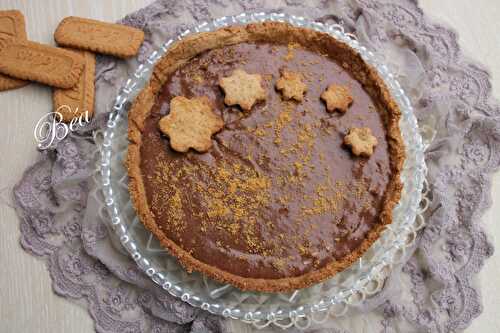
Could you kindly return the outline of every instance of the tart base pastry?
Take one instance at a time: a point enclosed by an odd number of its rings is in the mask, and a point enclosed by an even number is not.
[[[223,283],[229,283],[243,290],[280,292],[303,288],[332,277],[360,258],[392,220],[392,210],[399,201],[402,187],[400,174],[405,154],[399,126],[400,111],[378,74],[350,47],[326,34],[277,22],[266,22],[232,27],[188,37],[172,46],[157,64],[147,85],[137,97],[129,113],[129,142],[127,162],[130,194],[140,220],[180,262],[189,272],[197,271]],[[223,119],[224,127],[212,137],[212,146],[205,154],[191,150],[182,154],[171,149],[168,136],[163,135],[158,126],[158,121],[169,113],[170,101],[179,95],[190,99],[205,96],[213,103],[213,112]],[[224,103],[225,93],[218,83],[238,69],[261,77],[261,86],[267,97],[255,101],[249,110]],[[350,128],[369,128],[378,143],[371,156],[356,156],[342,143]],[[321,95],[332,83],[348,87],[353,100],[346,113],[328,112]],[[283,71],[296,72],[306,86],[301,100],[283,98],[276,85]]]

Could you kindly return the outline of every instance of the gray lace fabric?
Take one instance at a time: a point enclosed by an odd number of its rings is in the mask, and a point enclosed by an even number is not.
[[[455,32],[427,19],[416,1],[377,0],[339,1],[283,1],[174,0],[158,1],[124,18],[122,23],[144,29],[146,38],[137,61],[142,62],[155,46],[194,23],[229,14],[274,9],[311,17],[326,23],[339,22],[356,35],[360,42],[383,57],[410,97],[420,124],[432,127],[437,133],[427,151],[428,179],[432,192],[426,227],[419,237],[414,254],[400,270],[394,271],[379,294],[368,299],[352,314],[309,329],[310,332],[448,332],[464,330],[482,311],[481,296],[475,277],[494,250],[480,223],[482,213],[490,206],[491,174],[500,166],[500,107],[492,98],[488,72],[480,65],[465,58],[460,51]],[[164,292],[149,279],[110,237],[105,223],[97,219],[94,185],[96,150],[94,131],[100,127],[118,91],[137,64],[136,60],[123,61],[101,56],[97,60],[96,83],[96,116],[90,125],[58,142],[49,150],[41,152],[39,161],[27,170],[13,191],[15,206],[20,217],[21,243],[25,250],[45,261],[52,277],[54,292],[88,309],[98,332],[220,332],[253,329],[248,325],[226,320],[190,306]]]

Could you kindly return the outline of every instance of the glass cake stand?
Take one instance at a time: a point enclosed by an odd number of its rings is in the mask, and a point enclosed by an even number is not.
[[[194,306],[222,316],[239,319],[259,327],[263,327],[272,324],[285,328],[293,326],[306,328],[313,322],[320,322],[331,316],[344,315],[352,305],[358,304],[381,289],[385,279],[392,269],[406,258],[407,251],[414,243],[417,231],[424,226],[424,220],[421,213],[425,210],[427,201],[423,193],[426,170],[424,159],[424,144],[409,100],[398,82],[376,55],[359,44],[354,35],[345,32],[342,26],[325,24],[311,21],[305,18],[281,13],[266,13],[265,12],[222,17],[211,22],[204,22],[167,41],[158,49],[151,53],[145,62],[138,67],[117,96],[105,127],[102,133],[103,137],[100,146],[101,157],[99,161],[100,185],[112,233],[146,274],[167,292]],[[307,288],[287,293],[244,292],[230,285],[216,282],[199,273],[188,274],[175,259],[162,248],[156,238],[142,226],[131,203],[127,185],[128,181],[124,161],[128,144],[127,135],[127,111],[137,92],[144,86],[155,64],[174,42],[192,33],[216,30],[221,27],[263,21],[278,21],[327,33],[358,51],[365,61],[373,66],[385,81],[402,112],[400,126],[406,148],[406,158],[401,177],[404,186],[400,203],[393,209],[393,221],[364,255],[350,267],[326,281]]]

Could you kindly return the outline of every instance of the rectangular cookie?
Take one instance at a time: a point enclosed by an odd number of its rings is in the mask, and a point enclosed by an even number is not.
[[[64,122],[70,122],[73,118],[78,117],[88,110],[88,116],[89,120],[93,116],[94,110],[94,96],[95,56],[93,53],[86,51],[75,51],[72,51],[79,54],[84,58],[84,70],[78,82],[74,87],[67,89],[54,89],[53,95],[54,111],[61,113]]]
[[[59,48],[30,41],[0,36],[0,73],[8,75],[20,79],[35,81],[59,88],[71,88],[77,83],[84,66],[83,58],[79,55],[73,52]]]
[[[25,25],[25,20],[23,15],[20,11],[16,10],[2,10],[0,13],[0,36],[4,36],[26,40],[27,38],[26,30]],[[28,85],[29,81],[22,80],[10,77],[6,75],[0,74],[0,91],[18,88]]]
[[[108,23],[90,19],[75,17],[71,16],[64,19],[60,22],[54,34],[54,38],[59,45],[68,47],[89,50],[98,53],[111,55],[122,58],[126,58],[136,55],[144,39],[144,31],[124,25]]]

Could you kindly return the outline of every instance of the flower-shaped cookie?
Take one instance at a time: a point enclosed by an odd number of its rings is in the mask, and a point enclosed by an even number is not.
[[[187,152],[191,147],[199,152],[207,152],[212,145],[211,135],[221,130],[224,124],[222,118],[213,112],[210,100],[205,96],[189,99],[182,96],[177,96],[172,99],[170,103],[170,113],[160,119],[159,124],[160,131],[169,137],[171,148],[179,152]]]
[[[362,127],[364,128],[351,128],[348,134],[344,138],[344,144],[350,147],[353,154],[357,156],[363,156],[368,157],[372,155],[375,147],[378,143],[377,139],[371,132],[370,128]]]
[[[333,112],[336,110],[343,113],[347,112],[348,107],[352,104],[353,98],[348,87],[336,84],[331,84],[321,95],[321,99],[326,102],[327,110],[329,112]]]
[[[262,76],[258,74],[249,74],[241,69],[236,69],[231,76],[222,78],[219,80],[219,84],[225,92],[225,104],[230,105],[234,105],[239,104],[243,110],[249,111],[257,101],[266,100],[267,94],[261,84],[262,80]]]
[[[281,91],[282,95],[283,95],[284,99],[293,99],[300,102],[303,100],[303,95],[307,90],[307,86],[302,81],[302,76],[301,74],[285,70],[282,70],[280,79],[276,82],[276,88]]]

